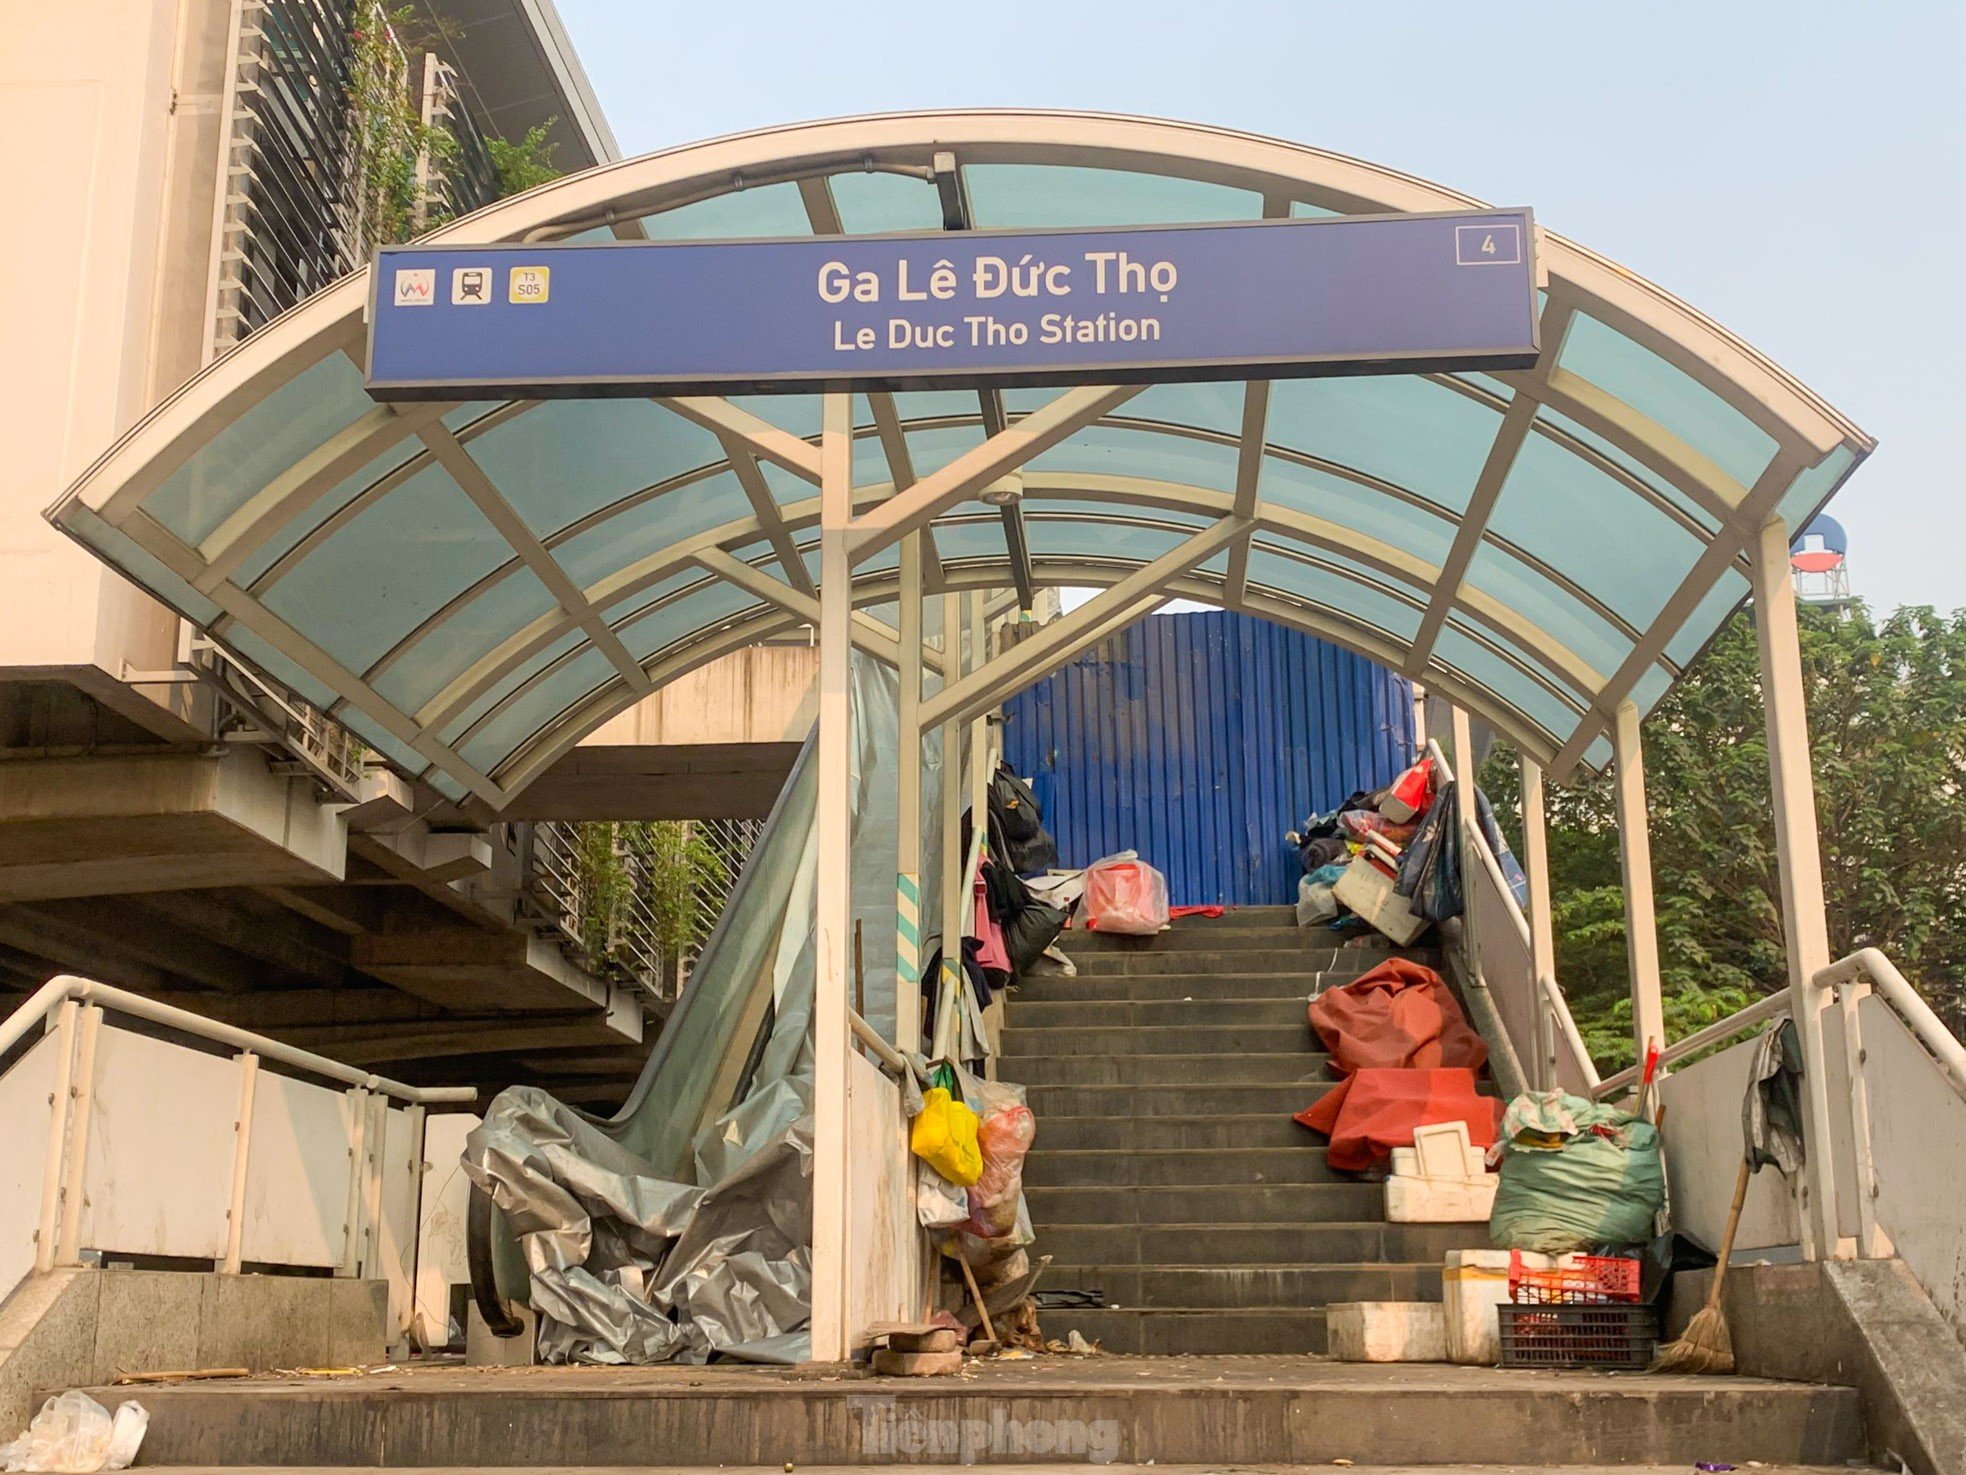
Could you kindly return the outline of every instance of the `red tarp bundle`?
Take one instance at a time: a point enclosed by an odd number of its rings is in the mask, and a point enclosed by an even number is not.
[[[1414,1127],[1458,1120],[1467,1122],[1473,1144],[1486,1148],[1497,1139],[1502,1102],[1477,1094],[1476,1073],[1486,1062],[1486,1045],[1469,1026],[1445,982],[1433,970],[1406,960],[1393,958],[1351,984],[1324,992],[1309,1005],[1309,1020],[1346,1080],[1295,1120],[1331,1138],[1328,1160],[1334,1168],[1359,1172],[1389,1157],[1392,1147],[1412,1145]]]

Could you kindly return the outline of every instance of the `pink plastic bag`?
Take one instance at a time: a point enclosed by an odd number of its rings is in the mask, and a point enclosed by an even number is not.
[[[1152,935],[1170,923],[1170,910],[1166,879],[1157,869],[1138,859],[1116,859],[1096,863],[1085,872],[1085,894],[1089,928],[1117,934]]]

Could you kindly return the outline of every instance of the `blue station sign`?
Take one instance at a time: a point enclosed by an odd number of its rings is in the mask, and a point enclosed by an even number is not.
[[[1159,227],[691,242],[384,247],[372,271],[367,388],[376,399],[584,396],[1017,386],[1529,367],[1538,352],[1534,228],[1527,209]]]

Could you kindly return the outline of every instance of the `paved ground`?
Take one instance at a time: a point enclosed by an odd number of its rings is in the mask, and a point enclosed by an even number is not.
[[[1684,1467],[1651,1465],[1598,1466],[1429,1466],[1355,1466],[1346,1468],[1346,1475],[1687,1475]],[[781,1466],[567,1466],[507,1468],[500,1475],[647,1475],[657,1467],[673,1475],[783,1475]],[[1102,1467],[1116,1475],[1295,1475],[1311,1471],[1331,1475],[1331,1465],[1140,1465],[1115,1463]],[[888,1465],[882,1470],[915,1475],[975,1475],[982,1469],[993,1475],[1056,1475],[1059,1464],[1041,1465]],[[318,1466],[227,1467],[226,1475],[362,1475],[378,1467]],[[1742,1475],[1852,1475],[1850,1466],[1757,1465]],[[394,1475],[483,1475],[484,1467],[445,1467],[400,1468]],[[829,1475],[866,1466],[799,1466],[806,1475]],[[188,1475],[194,1467],[139,1466],[162,1475]],[[203,1475],[209,1475],[209,1467],[195,1467]]]

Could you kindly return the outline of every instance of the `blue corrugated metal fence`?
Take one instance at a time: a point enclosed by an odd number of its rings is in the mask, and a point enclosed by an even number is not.
[[[1310,812],[1331,808],[1354,790],[1386,784],[1409,761],[1412,705],[1409,683],[1383,667],[1303,633],[1235,612],[1158,615],[1135,625],[1016,697],[1006,707],[1005,758],[1032,782],[1064,865],[1082,865],[1114,851],[1133,848],[1167,875],[1173,904],[1258,904],[1293,901],[1300,867],[1283,834]]]

